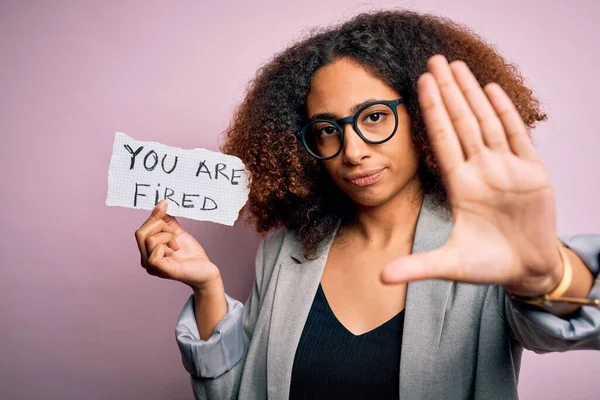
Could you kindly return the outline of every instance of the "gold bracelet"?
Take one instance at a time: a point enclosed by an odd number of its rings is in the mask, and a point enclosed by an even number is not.
[[[572,282],[573,271],[572,270],[572,266],[564,247],[561,241],[557,240],[558,249],[560,254],[561,262],[563,266],[563,275],[561,281],[557,287],[551,292],[547,295],[547,299],[552,301],[558,299],[567,292]]]
[[[558,238],[558,248],[563,266],[563,275],[561,280],[557,287],[554,290],[547,294],[529,297],[512,295],[510,296],[514,299],[526,303],[541,306],[552,306],[552,303],[557,302],[562,302],[581,305],[588,305],[600,307],[600,299],[564,297],[563,296],[568,290],[572,282],[573,272],[572,267],[564,246]]]

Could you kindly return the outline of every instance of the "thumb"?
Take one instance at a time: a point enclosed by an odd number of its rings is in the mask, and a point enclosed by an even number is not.
[[[152,213],[153,216],[163,220],[172,230],[171,233],[176,236],[180,235],[180,234],[186,232],[183,228],[176,219],[176,218],[170,215],[166,214],[168,208],[168,204],[166,200],[162,199],[157,204],[153,210]]]
[[[389,284],[413,281],[427,279],[437,279],[460,280],[461,273],[458,252],[452,247],[447,245],[429,252],[412,254],[398,259],[386,266],[380,276],[381,282]]]
[[[180,224],[175,217],[171,215],[165,214],[166,215],[162,218],[169,227],[173,229],[172,233],[176,236],[178,236],[183,233],[185,232],[185,230]]]
[[[167,205],[165,200],[160,200],[154,207],[151,212],[151,218],[158,219],[162,219],[165,215],[167,209]]]

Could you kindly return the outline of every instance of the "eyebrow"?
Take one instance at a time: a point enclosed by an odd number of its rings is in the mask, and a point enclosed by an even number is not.
[[[309,117],[309,121],[320,119],[331,120],[335,120],[339,118],[334,114],[328,113],[318,113],[320,114],[315,114]],[[355,114],[359,109],[367,104],[372,102],[379,101],[379,99],[371,98],[355,105],[351,108],[351,114]],[[341,118],[343,117],[338,117]]]

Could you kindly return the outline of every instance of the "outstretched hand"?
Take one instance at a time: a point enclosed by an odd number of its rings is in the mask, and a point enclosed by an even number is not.
[[[453,215],[453,229],[445,245],[431,252],[414,254],[398,259],[384,270],[381,277],[384,283],[393,283],[427,279],[444,279],[463,282],[503,285],[512,294],[531,296],[547,293],[557,286],[562,274],[561,260],[557,247],[555,201],[552,185],[531,141],[527,128],[509,97],[498,84],[491,83],[482,88],[465,63],[458,60],[449,64],[443,56],[437,55],[428,60],[428,72],[422,75],[418,82],[419,101],[429,136],[439,164]]]

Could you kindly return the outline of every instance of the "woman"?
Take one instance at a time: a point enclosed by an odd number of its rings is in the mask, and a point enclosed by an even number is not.
[[[514,67],[466,28],[444,19],[410,12],[390,11],[360,15],[337,27],[319,32],[287,49],[260,70],[228,131],[223,151],[242,158],[251,176],[248,208],[259,233],[280,229],[262,241],[256,259],[256,276],[252,292],[245,306],[225,294],[218,267],[211,263],[201,247],[159,203],[136,234],[143,265],[150,274],[187,283],[194,291],[182,312],[175,331],[185,367],[190,372],[196,398],[516,398],[520,357],[524,347],[539,352],[600,348],[600,310],[591,306],[545,300],[569,297],[583,299],[600,294],[600,285],[592,286],[599,269],[600,235],[583,235],[557,240],[553,188],[529,138],[528,130],[546,117]]]

